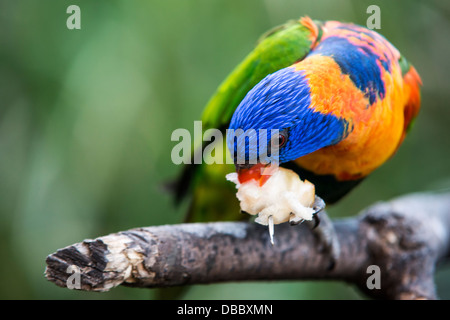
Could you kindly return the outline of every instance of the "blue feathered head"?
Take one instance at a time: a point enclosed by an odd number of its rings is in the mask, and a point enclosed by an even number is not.
[[[330,114],[323,114],[315,110],[311,103],[311,91],[306,77],[303,72],[297,70],[293,67],[287,67],[267,76],[252,89],[248,93],[237,108],[231,120],[227,136],[227,144],[237,166],[249,168],[255,162],[276,162],[280,164],[294,160],[326,146],[332,145],[342,140],[347,128],[346,121]],[[236,138],[239,131],[244,132],[244,139]],[[276,146],[276,150],[273,150],[272,146]]]

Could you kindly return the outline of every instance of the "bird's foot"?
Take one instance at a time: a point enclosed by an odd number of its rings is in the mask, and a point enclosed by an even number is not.
[[[310,227],[319,245],[319,251],[329,256],[329,263],[327,269],[329,271],[333,270],[339,257],[340,253],[340,245],[336,234],[335,229],[330,219],[324,210],[314,215],[314,219],[310,221],[307,221],[308,226]]]
[[[327,270],[333,270],[338,259],[340,254],[340,245],[332,222],[325,211],[324,212],[325,205],[324,201],[320,197],[316,197],[313,207],[315,211],[313,216],[313,220],[304,222],[309,226],[318,242],[320,251],[325,254],[329,256],[329,262]]]

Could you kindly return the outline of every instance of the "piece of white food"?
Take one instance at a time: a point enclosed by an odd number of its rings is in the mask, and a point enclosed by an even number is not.
[[[299,223],[305,220],[312,220],[314,212],[312,207],[315,199],[315,188],[313,184],[306,180],[302,181],[296,173],[291,170],[279,167],[275,171],[267,181],[261,186],[258,181],[252,179],[241,184],[239,182],[237,173],[231,173],[226,176],[227,180],[235,183],[238,190],[236,195],[240,203],[241,210],[253,215],[257,215],[255,222],[264,225],[269,225],[269,229],[272,245],[273,243],[273,224],[278,224],[289,221],[292,223]]]

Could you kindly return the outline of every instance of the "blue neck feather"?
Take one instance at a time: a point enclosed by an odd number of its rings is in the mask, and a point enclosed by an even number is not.
[[[229,129],[235,130],[240,129],[245,130],[274,129],[288,133],[287,143],[280,149],[279,156],[280,163],[291,161],[315,151],[321,148],[335,144],[342,140],[347,134],[348,122],[330,114],[323,114],[314,110],[314,106],[311,106],[310,88],[307,79],[302,71],[297,71],[292,67],[288,67],[269,75],[249,91],[236,110],[231,120]],[[249,147],[249,145],[258,145],[255,134],[249,136],[250,143],[237,143],[230,133],[227,137],[228,148],[236,155],[240,149],[242,153],[245,147],[245,154],[247,158],[255,157],[258,152],[258,148]],[[270,142],[270,131],[267,137],[268,145]]]

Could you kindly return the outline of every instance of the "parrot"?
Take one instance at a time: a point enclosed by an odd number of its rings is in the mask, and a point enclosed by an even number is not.
[[[376,31],[352,23],[335,21],[318,21],[305,16],[274,28],[261,36],[254,48],[217,88],[204,109],[201,119],[204,132],[215,127],[225,134],[230,129],[275,129],[279,131],[279,166],[292,170],[315,185],[316,194],[328,204],[334,204],[345,196],[370,174],[394,155],[412,126],[419,111],[421,102],[420,89],[422,82],[418,72],[388,40]],[[251,169],[262,164],[237,163],[235,158],[230,164],[224,160],[240,147],[228,140],[228,145],[219,139],[212,139],[191,147],[191,159],[198,153],[202,153],[208,144],[217,144],[215,151],[224,159],[223,164],[185,164],[173,187],[175,202],[179,203],[187,197],[190,201],[186,221],[193,222],[240,220],[247,219],[240,210],[235,186],[224,178],[226,174],[233,172],[256,180],[260,179],[260,171]],[[243,153],[250,152],[244,147]]]

